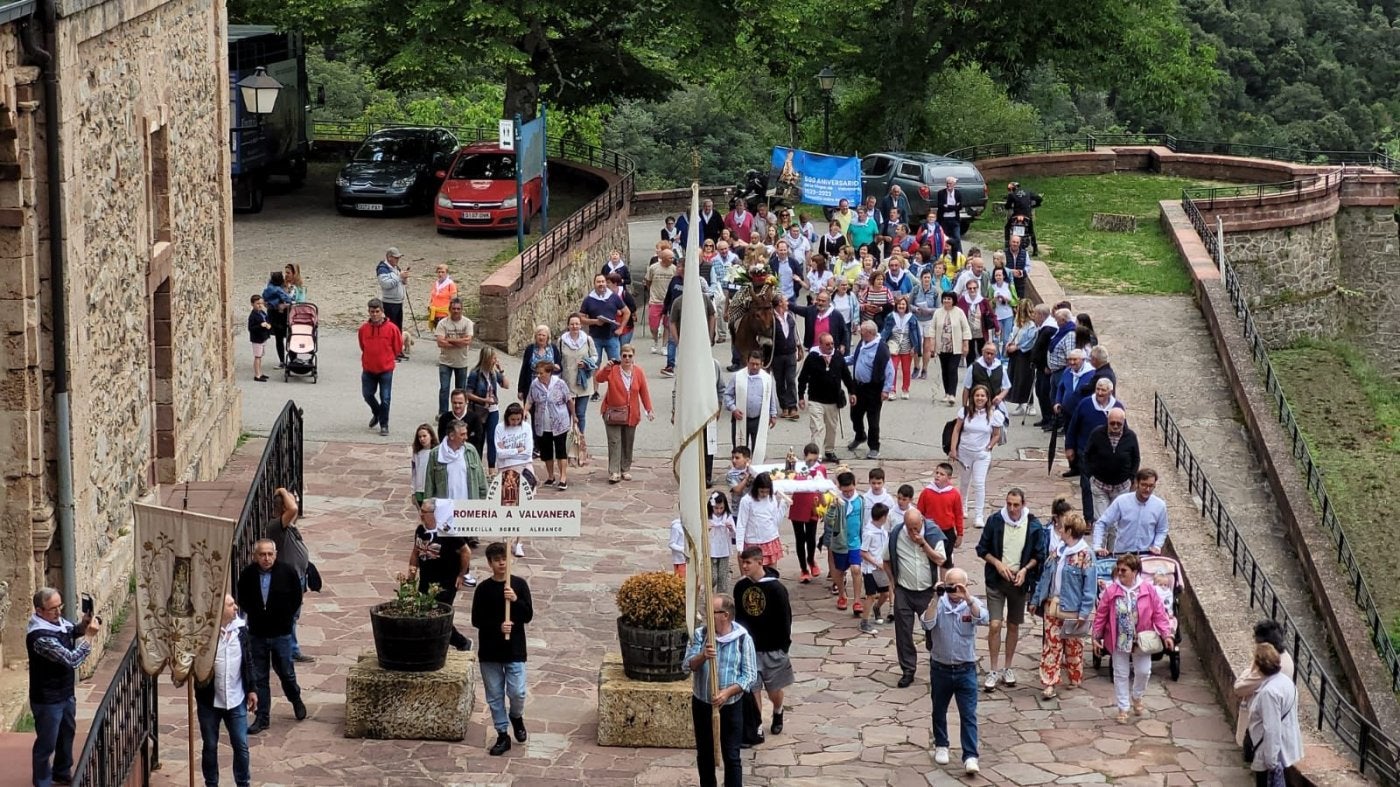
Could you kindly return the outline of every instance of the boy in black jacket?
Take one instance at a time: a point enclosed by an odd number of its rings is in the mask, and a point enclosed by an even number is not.
[[[759,690],[765,690],[774,707],[770,732],[780,734],[783,728],[783,690],[795,681],[788,653],[791,643],[792,611],[787,591],[776,571],[763,565],[761,548],[749,547],[740,552],[740,568],[743,576],[735,585],[736,622],[748,631],[753,641],[757,657],[758,677],[752,692],[752,703],[745,697],[745,746],[762,742],[761,707],[758,700]]]
[[[491,711],[492,721],[498,737],[488,752],[493,756],[502,755],[512,747],[507,727],[513,727],[516,741],[528,740],[523,715],[525,697],[526,625],[534,618],[529,586],[523,578],[508,574],[506,543],[493,541],[486,549],[486,556],[493,576],[479,583],[473,595],[471,624],[478,629],[478,657],[486,700]],[[508,600],[511,604],[508,620],[505,605]],[[509,696],[509,714],[505,706]]]
[[[252,347],[254,379],[259,382],[265,382],[268,378],[262,374],[262,361],[265,350],[265,344],[272,334],[272,327],[268,319],[265,303],[260,295],[255,295],[250,298],[251,307],[247,326]]]

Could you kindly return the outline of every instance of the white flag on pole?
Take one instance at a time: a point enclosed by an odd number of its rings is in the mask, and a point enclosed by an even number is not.
[[[695,628],[697,595],[709,590],[701,585],[702,577],[708,577],[708,519],[705,506],[705,453],[706,425],[719,413],[715,393],[716,379],[710,344],[705,297],[699,271],[699,184],[694,182],[681,297],[681,317],[675,381],[676,391],[674,420],[678,447],[673,460],[673,471],[679,485],[681,518],[688,542],[688,567],[686,578],[688,627],[693,634]]]

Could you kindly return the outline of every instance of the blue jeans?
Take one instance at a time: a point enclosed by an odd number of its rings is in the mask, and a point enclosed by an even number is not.
[[[1014,325],[1014,316],[998,320],[998,324],[999,334],[997,340],[998,356],[1004,363],[1007,357],[1005,350],[1008,338]]]
[[[255,721],[265,726],[269,723],[271,706],[270,685],[270,672],[275,671],[279,678],[283,693],[294,706],[301,702],[301,693],[296,678],[294,664],[292,660],[292,635],[265,638],[254,636],[250,638],[255,688],[258,698]]]
[[[603,364],[605,354],[608,360],[620,360],[620,349],[621,343],[619,337],[615,334],[610,333],[609,337],[605,339],[601,339],[597,337],[593,337],[595,345],[597,349],[597,359],[600,369]]]
[[[233,754],[233,772],[235,784],[239,787],[246,787],[251,784],[250,760],[247,736],[248,726],[246,704],[242,703],[233,708],[221,709],[201,702],[196,707],[203,747],[201,759],[202,773],[206,787],[217,787],[219,780],[218,747],[220,722],[227,729]]]
[[[668,338],[667,344],[666,361],[666,368],[674,369],[677,344],[674,338]]]
[[[955,698],[960,719],[960,740],[963,760],[979,756],[977,718],[978,692],[975,661],[954,666],[933,661],[931,665],[932,727],[935,746],[948,747],[947,711],[950,700]]]
[[[1080,473],[1079,479],[1081,491],[1082,507],[1082,513],[1086,518],[1091,520],[1104,513],[1103,511],[1096,511],[1093,498],[1090,474],[1082,460],[1083,451],[1076,452],[1077,465]]]
[[[484,694],[490,710],[494,727],[498,733],[505,733],[510,729],[509,718],[522,718],[526,694],[525,672],[526,662],[480,662]],[[509,716],[507,712],[506,701],[509,697]]]
[[[449,397],[452,389],[465,389],[467,385],[468,368],[457,368],[439,364],[439,402],[438,413],[444,413],[449,411]]]
[[[293,617],[293,625],[291,635],[291,639],[292,655],[294,659],[302,655],[297,635],[297,631],[299,624],[300,615],[305,606],[298,608]],[[301,587],[304,595],[308,588],[306,576],[301,576]]]
[[[390,403],[392,390],[393,372],[373,373],[362,370],[362,397],[371,410],[375,424],[387,428],[389,421]]]
[[[488,468],[495,468],[497,457],[497,448],[495,442],[495,432],[500,420],[500,410],[489,411],[486,417],[484,431],[486,445]]]
[[[64,702],[49,704],[32,704],[31,709],[34,717],[36,738],[33,748],[32,774],[34,787],[50,787],[54,774],[66,780],[71,774],[73,763],[72,751],[76,725],[76,699],[71,697]]]
[[[574,408],[577,420],[579,433],[582,434],[585,432],[587,409],[590,399],[588,395],[574,397]]]

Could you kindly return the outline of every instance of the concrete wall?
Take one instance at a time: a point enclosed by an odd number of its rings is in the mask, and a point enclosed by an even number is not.
[[[477,338],[513,355],[532,341],[535,325],[549,324],[557,336],[567,315],[577,310],[611,249],[622,250],[624,260],[629,258],[630,240],[627,223],[630,216],[631,195],[614,193],[605,194],[557,225],[523,255],[517,255],[481,283],[479,290],[481,317],[477,325]],[[551,163],[551,179],[557,176],[588,179],[606,189],[622,180],[619,174],[571,162],[555,161]],[[540,257],[539,272],[521,284],[523,262],[540,251],[558,248],[561,252]]]
[[[151,493],[156,484],[213,478],[237,442],[240,415],[226,308],[231,256],[226,49],[223,4],[186,0],[71,0],[59,5],[58,54],[67,287],[69,360],[79,588],[97,595],[100,609],[124,604],[131,566],[130,503]],[[0,314],[5,342],[0,390],[16,392],[0,401],[10,449],[0,458],[7,488],[0,523],[0,575],[18,589],[59,581],[60,554],[52,537],[56,447],[51,383],[52,353],[43,141],[45,115],[35,69],[19,67],[10,25],[0,35],[0,96],[9,110],[19,107],[17,145],[25,151],[18,194],[0,186],[0,210],[14,206],[13,222],[0,219],[0,258],[20,272],[0,283],[0,296],[17,302]],[[12,647],[22,640],[25,603],[6,619],[3,641]]]

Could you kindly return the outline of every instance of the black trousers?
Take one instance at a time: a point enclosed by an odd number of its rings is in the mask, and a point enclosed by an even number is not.
[[[854,391],[856,402],[851,408],[851,419],[853,427],[854,439],[867,442],[871,450],[880,450],[880,415],[883,404],[882,385],[873,383],[856,383]]]
[[[969,366],[980,358],[984,346],[986,342],[986,338],[970,338],[968,344],[968,350],[965,359]]]
[[[740,749],[742,729],[742,702],[735,702],[720,707],[720,748],[724,771],[724,783],[726,787],[742,787],[742,767],[740,757]],[[702,787],[717,787],[715,768],[712,722],[712,705],[692,697],[692,718],[696,740],[697,768]]]
[[[275,347],[279,363],[285,365],[286,357],[286,348],[289,332],[288,314],[284,312],[271,312],[268,321],[271,326],[271,332],[275,342]]]
[[[739,421],[734,419],[731,414],[731,445],[735,447],[742,445],[746,446],[752,449],[755,444],[759,428],[759,423],[760,419],[757,417],[747,417],[745,420],[745,439],[743,443],[739,442],[738,429]]]
[[[1038,368],[1034,371],[1036,375],[1034,384],[1036,397],[1039,402],[1040,416],[1042,420],[1048,423],[1053,421],[1053,404],[1051,392],[1051,386],[1053,375],[1042,368]]]
[[[403,314],[404,304],[401,302],[397,303],[383,302],[383,307],[386,318],[402,331],[403,327]]]
[[[457,593],[454,580],[453,586],[438,593],[435,597],[438,602],[446,604],[450,607],[454,606],[455,597]],[[457,630],[454,624],[450,638],[450,643],[453,647],[457,647],[461,645],[469,644],[469,640]],[[428,586],[420,576],[420,592],[426,592]]]
[[[805,522],[792,521],[800,570],[805,573],[810,565],[815,565],[817,520]]]
[[[797,367],[794,355],[787,353],[775,354],[770,365],[770,371],[774,379],[779,406],[783,410],[791,410],[797,408],[797,392],[796,383]]]
[[[952,396],[957,393],[958,385],[958,369],[963,356],[956,352],[939,352],[938,356],[944,393],[948,396]]]

